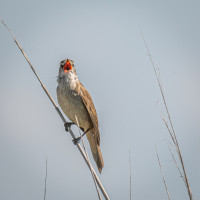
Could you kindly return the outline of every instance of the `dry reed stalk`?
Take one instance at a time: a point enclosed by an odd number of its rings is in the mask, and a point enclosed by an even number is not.
[[[83,139],[80,129],[79,122],[77,117],[75,114],[75,118],[77,123],[78,129],[81,139],[82,143],[85,153],[86,156],[89,163],[90,163],[88,155],[86,149]],[[90,169],[93,179],[95,186],[98,196],[99,199],[101,200],[101,196],[98,188],[97,183],[94,176],[93,171],[91,169],[91,164],[90,167],[89,165]]]
[[[28,63],[36,77],[37,78],[46,94],[55,108],[57,112],[65,125],[66,121],[67,122],[64,117],[59,108],[53,99],[44,85],[36,72],[33,66],[26,55],[22,48],[19,44],[11,30],[8,27],[3,21],[3,20],[0,19],[2,23],[6,28],[11,35],[14,41],[18,47]],[[109,200],[108,194],[106,192],[101,182],[98,177],[89,161],[86,156],[83,150],[80,145],[81,144],[78,144],[76,145],[85,161],[88,167],[92,172],[94,175],[96,181],[104,196],[106,200]],[[73,139],[75,139],[76,138],[74,134],[71,129],[72,128],[68,128],[68,130]]]

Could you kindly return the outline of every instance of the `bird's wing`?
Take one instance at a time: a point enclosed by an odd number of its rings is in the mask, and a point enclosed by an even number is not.
[[[100,135],[98,125],[98,120],[96,110],[91,97],[89,93],[84,87],[81,83],[80,86],[80,93],[83,93],[80,95],[82,98],[82,100],[89,114],[91,120],[93,124],[96,134],[95,136],[94,136],[96,140],[98,145],[100,145]]]

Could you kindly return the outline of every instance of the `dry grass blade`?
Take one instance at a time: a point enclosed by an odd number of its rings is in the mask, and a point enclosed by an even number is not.
[[[152,57],[149,50],[146,42],[142,33],[141,33],[144,43],[148,53],[149,58],[153,67],[156,77],[160,90],[164,104],[167,114],[170,124],[172,131],[170,131],[170,129],[167,124],[166,121],[164,121],[165,123],[175,146],[178,156],[180,160],[184,175],[185,183],[186,181],[186,186],[190,200],[192,200],[192,193],[189,184],[185,168],[183,161],[182,155],[179,146],[178,141],[176,135],[171,118],[166,101],[164,93],[159,75],[154,64]]]
[[[14,40],[14,41],[18,47],[28,63],[41,85],[41,86],[52,103],[56,110],[62,120],[64,124],[67,122],[64,117],[58,106],[57,106],[55,102],[49,93],[39,77],[30,61],[29,60],[22,48],[19,44],[14,35],[5,23],[1,20],[2,23],[6,28],[12,36],[12,37]],[[83,150],[80,145],[81,144],[78,144],[76,145],[78,149],[83,157],[86,163],[90,170],[92,170],[96,181],[104,196],[106,200],[109,200],[109,198],[101,182],[98,177],[93,168],[88,161],[86,156]],[[71,129],[69,127],[69,132],[73,139],[75,139],[75,136]]]
[[[94,182],[98,196],[99,199],[101,200],[101,196],[99,191],[97,183],[92,169],[91,168],[91,164],[87,153],[86,148],[84,144],[84,143],[80,129],[78,119],[76,115],[75,114],[75,118],[77,123],[78,128],[82,143],[84,150],[89,164],[90,164],[89,168],[90,166],[90,169]]]
[[[160,168],[160,172],[161,170],[162,177],[164,184],[167,194],[169,200],[170,200],[170,197],[167,186],[164,175],[160,161],[159,157],[156,146],[155,147],[155,148],[157,156],[158,161]]]

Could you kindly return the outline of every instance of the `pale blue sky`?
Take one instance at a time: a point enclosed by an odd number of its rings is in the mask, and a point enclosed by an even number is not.
[[[170,138],[161,118],[161,110],[164,110],[158,85],[141,36],[141,30],[145,37],[155,63],[159,66],[163,87],[179,142],[194,199],[200,199],[199,187],[200,183],[200,108],[199,104],[200,100],[200,27],[199,23],[200,15],[200,5],[199,1],[109,1],[24,1],[0,0],[0,16],[13,31],[52,96],[57,102],[56,93],[57,84],[56,79],[60,61],[67,57],[75,61],[76,70],[81,81],[91,94],[98,113],[101,136],[101,147],[105,165],[100,178],[108,192],[111,199],[129,199],[129,148],[131,149],[132,163],[133,194],[136,200],[150,199],[167,199],[155,151],[156,144],[159,153],[169,191],[172,199],[187,199],[187,192],[169,153],[167,142]],[[45,157],[48,156],[47,200],[57,199],[97,199],[96,191],[89,171],[78,151],[71,141],[71,137],[65,133],[62,122],[41,88],[25,60],[3,25],[0,25],[0,79],[1,103],[0,122],[1,131],[0,138],[0,199],[31,200],[43,199],[45,171]],[[72,128],[78,134],[77,127]]]

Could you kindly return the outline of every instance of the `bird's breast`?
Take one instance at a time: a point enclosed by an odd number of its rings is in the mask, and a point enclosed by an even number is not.
[[[85,129],[86,131],[91,125],[91,120],[80,95],[77,90],[73,88],[65,82],[62,82],[58,85],[57,90],[57,94],[58,102],[61,108],[65,114],[70,120],[76,124],[77,124],[77,122],[75,117],[76,115],[79,123],[79,126]]]

